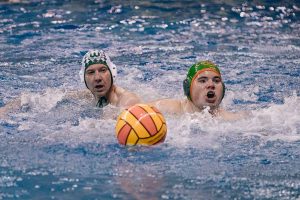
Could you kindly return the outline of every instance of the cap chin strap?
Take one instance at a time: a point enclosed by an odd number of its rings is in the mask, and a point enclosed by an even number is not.
[[[96,107],[102,108],[108,105],[109,103],[108,99],[104,96],[101,96],[96,105]],[[113,84],[113,80],[111,76],[111,79],[112,81],[109,91],[111,91]]]
[[[101,96],[96,105],[96,107],[102,108],[108,105],[109,103],[106,97],[102,96],[102,98]]]

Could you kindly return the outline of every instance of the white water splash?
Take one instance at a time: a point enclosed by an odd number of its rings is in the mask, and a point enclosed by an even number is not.
[[[58,101],[62,100],[62,99],[65,94],[62,90],[47,88],[44,93],[40,94],[41,93],[23,93],[21,96],[21,106],[24,107],[26,107],[25,106],[30,108],[37,112],[46,112],[48,111],[56,105]]]
[[[222,119],[214,118],[206,111],[195,114],[189,114],[179,117],[167,117],[168,135],[166,142],[178,147],[219,148],[219,141],[228,136],[231,137],[239,137],[258,136],[265,140],[280,140],[289,142],[298,141],[300,140],[300,132],[299,134],[300,126],[300,98],[294,94],[293,96],[285,98],[284,104],[275,104],[271,105],[267,108],[255,110],[251,111],[251,115],[249,117],[235,121],[225,121]]]

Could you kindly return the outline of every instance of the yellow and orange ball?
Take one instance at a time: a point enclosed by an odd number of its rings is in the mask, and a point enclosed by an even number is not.
[[[116,135],[118,140],[120,144],[127,145],[153,145],[164,141],[166,136],[167,130],[166,122],[162,114],[153,106],[148,105],[144,104],[137,104],[121,112],[121,113],[118,117],[116,125]]]

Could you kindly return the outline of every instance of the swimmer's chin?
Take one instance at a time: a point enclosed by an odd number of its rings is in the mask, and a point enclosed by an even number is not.
[[[219,103],[218,104],[217,99],[213,99],[215,100],[208,100],[210,101],[207,100],[204,105],[204,107],[210,107],[210,109],[216,109],[218,107]]]
[[[217,100],[216,98],[212,99],[206,99],[206,103],[209,104],[216,104]]]

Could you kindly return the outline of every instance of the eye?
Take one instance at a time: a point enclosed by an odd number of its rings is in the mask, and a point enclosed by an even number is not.
[[[86,73],[87,75],[91,75],[95,73],[95,71],[93,70],[90,70],[86,71]]]
[[[218,77],[217,77],[212,80],[216,83],[220,83],[221,81],[222,80]]]
[[[105,67],[104,67],[99,70],[99,71],[103,73],[107,71],[108,69]]]
[[[198,81],[200,83],[205,83],[206,81],[206,79],[204,78],[199,78]]]

